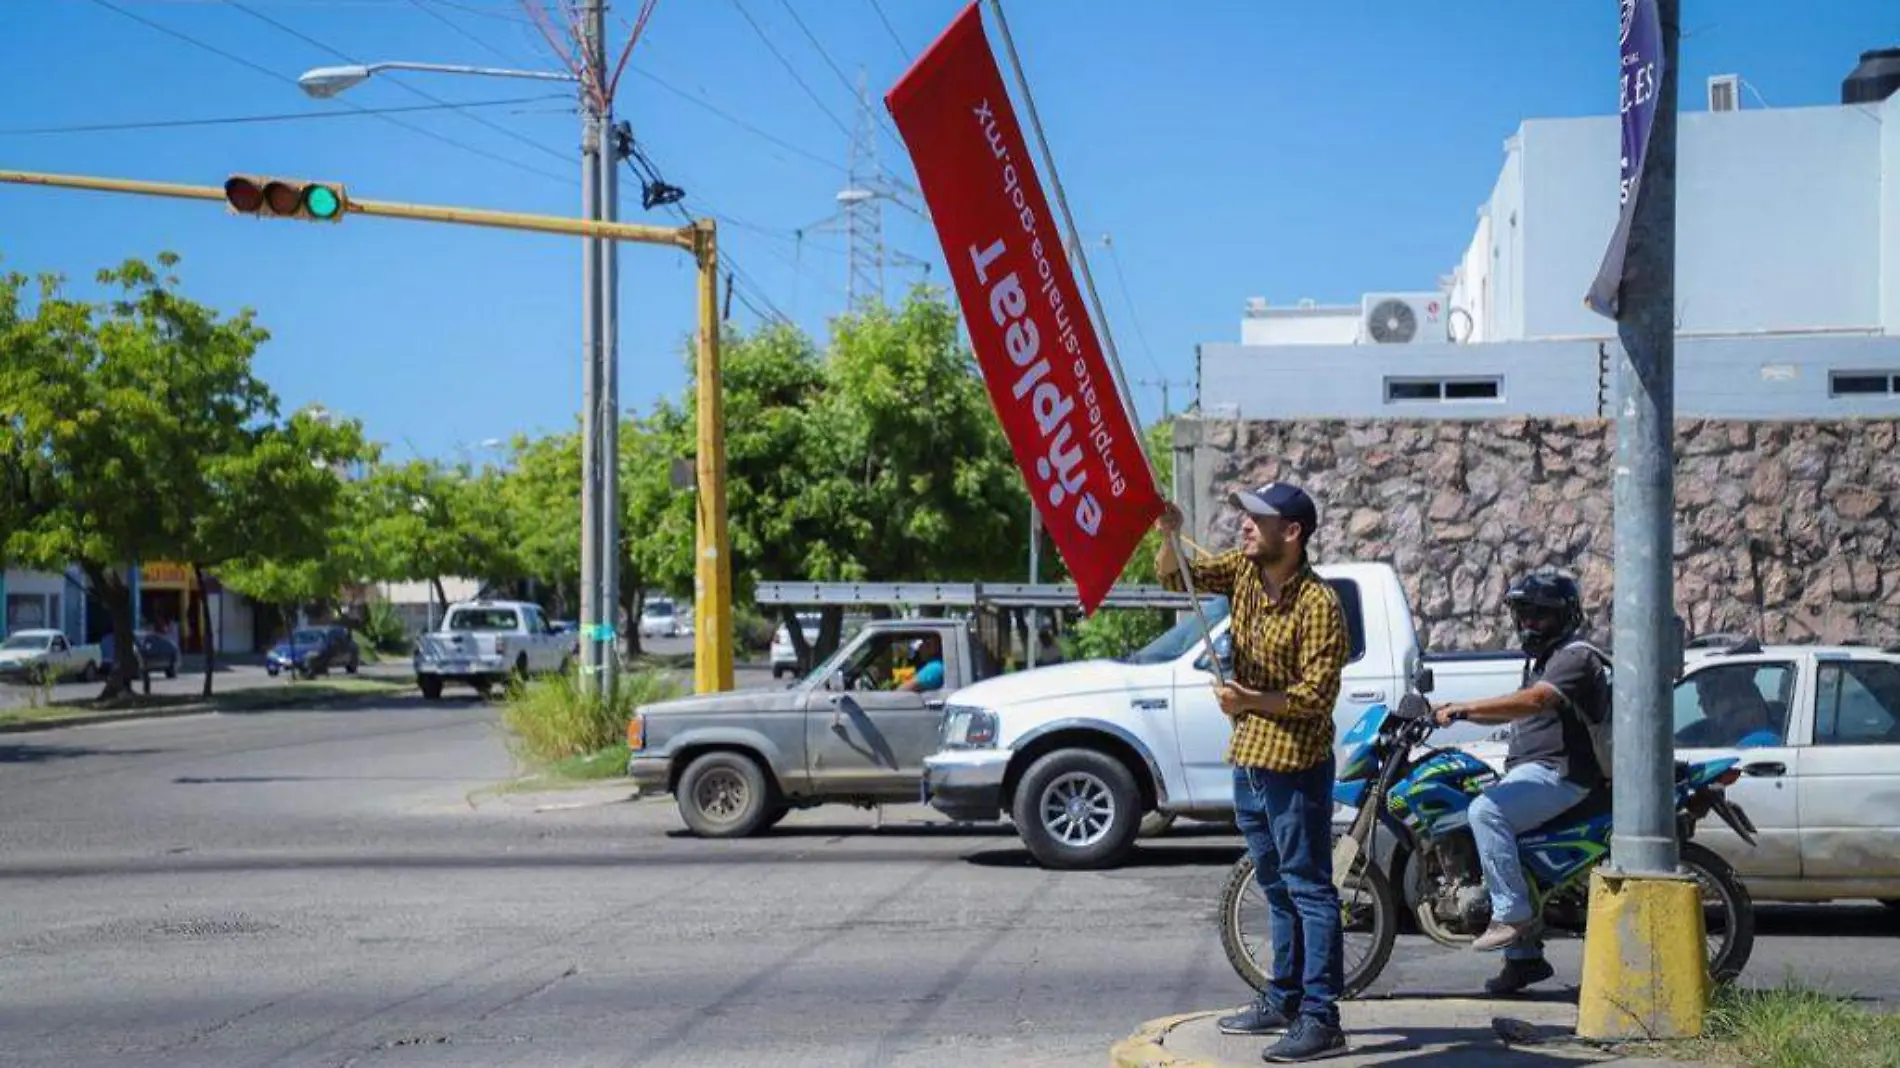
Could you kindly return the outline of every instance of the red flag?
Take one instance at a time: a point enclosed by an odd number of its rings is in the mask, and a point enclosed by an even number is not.
[[[1092,613],[1106,596],[1163,506],[1144,456],[1138,434],[1095,334],[985,33],[974,1],[889,92],[885,101],[908,148],[945,254],[987,388],[1044,524],[1078,585],[1083,608]]]

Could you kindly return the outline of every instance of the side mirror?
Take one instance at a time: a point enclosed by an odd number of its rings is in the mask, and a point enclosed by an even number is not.
[[[1414,690],[1421,695],[1429,695],[1435,688],[1435,675],[1433,669],[1426,667],[1422,667],[1417,671],[1414,681]]]

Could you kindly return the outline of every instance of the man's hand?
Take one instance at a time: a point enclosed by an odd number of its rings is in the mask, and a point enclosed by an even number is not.
[[[1225,685],[1216,687],[1216,695],[1222,710],[1229,718],[1237,719],[1251,713],[1265,713],[1268,709],[1267,695],[1231,682]]]
[[[1434,722],[1440,727],[1446,727],[1455,722],[1467,718],[1462,706],[1456,703],[1446,703],[1435,708],[1433,716]]]
[[[1180,533],[1184,525],[1184,514],[1178,505],[1172,502],[1166,502],[1163,511],[1156,521],[1156,530],[1166,535],[1172,535]]]

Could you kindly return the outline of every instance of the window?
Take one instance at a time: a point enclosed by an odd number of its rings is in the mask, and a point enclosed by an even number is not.
[[[1820,667],[1815,743],[1819,745],[1900,745],[1900,664],[1881,661],[1827,662]]]
[[[1674,692],[1674,739],[1678,748],[1745,748],[1783,745],[1796,675],[1793,665],[1784,661],[1714,666],[1695,672],[1676,686]]]
[[[1348,629],[1350,648],[1349,660],[1356,662],[1366,654],[1366,644],[1362,600],[1357,582],[1342,580],[1328,580],[1339,599]]]
[[[1386,403],[1496,401],[1502,398],[1502,378],[1498,376],[1485,377],[1420,378],[1404,377],[1388,377],[1385,381]]]
[[[515,610],[511,608],[483,609],[467,608],[458,610],[450,615],[445,629],[449,631],[474,632],[512,632],[518,628],[518,619]]]
[[[1892,371],[1835,371],[1830,373],[1830,395],[1834,397],[1857,396],[1891,396],[1900,395],[1900,374]]]

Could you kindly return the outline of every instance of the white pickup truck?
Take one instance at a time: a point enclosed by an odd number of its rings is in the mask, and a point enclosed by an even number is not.
[[[1147,812],[1223,821],[1232,817],[1232,769],[1223,760],[1231,726],[1214,698],[1207,643],[1193,614],[1127,659],[1082,662],[1000,676],[955,692],[948,698],[939,752],[925,761],[924,799],[955,820],[988,821],[1007,815],[1038,862],[1053,868],[1111,867],[1129,854]],[[1396,572],[1384,563],[1321,565],[1317,572],[1339,593],[1353,648],[1334,715],[1342,734],[1374,703],[1396,702],[1421,664],[1433,669],[1435,701],[1472,699],[1509,692],[1521,684],[1524,657],[1516,652],[1422,655],[1409,602]],[[1209,601],[1216,650],[1226,654],[1226,601]],[[1482,738],[1488,730],[1464,723],[1440,736],[1440,742]]]
[[[72,676],[89,683],[97,677],[101,660],[100,648],[96,645],[71,643],[61,631],[49,629],[18,630],[0,643],[0,678],[33,682],[49,682]]]
[[[533,674],[568,671],[574,645],[572,637],[557,630],[534,603],[483,600],[451,604],[439,629],[418,639],[413,664],[421,694],[427,700],[439,699],[447,682],[469,685],[484,696],[506,678],[525,679]]]

